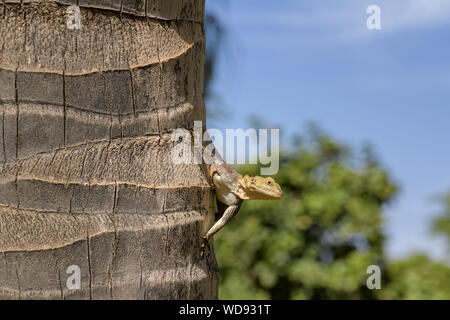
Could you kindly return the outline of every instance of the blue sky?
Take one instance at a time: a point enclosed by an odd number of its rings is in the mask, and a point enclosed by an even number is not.
[[[283,136],[302,131],[307,121],[315,121],[324,129],[342,141],[356,147],[367,141],[372,143],[383,163],[401,186],[401,191],[395,202],[386,209],[387,252],[391,258],[400,258],[417,251],[425,252],[439,260],[446,259],[445,241],[430,234],[430,219],[439,209],[433,199],[434,195],[450,189],[450,0],[326,0],[316,1],[206,0],[208,11],[216,12],[227,29],[226,48],[220,58],[214,91],[219,95],[228,117],[208,123],[219,128],[248,128],[248,116],[255,114],[281,127]],[[381,30],[368,30],[366,26],[366,8],[373,3],[381,8]]]

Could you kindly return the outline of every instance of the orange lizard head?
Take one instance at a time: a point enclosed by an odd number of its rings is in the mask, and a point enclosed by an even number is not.
[[[259,176],[251,177],[246,175],[240,179],[239,197],[242,199],[265,200],[271,200],[280,199],[283,195],[281,188],[278,183],[276,183],[274,179],[270,177],[265,178]]]

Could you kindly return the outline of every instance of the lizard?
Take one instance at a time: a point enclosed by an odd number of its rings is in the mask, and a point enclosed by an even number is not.
[[[208,173],[213,183],[215,191],[218,213],[221,217],[208,231],[203,237],[205,242],[209,240],[213,235],[226,225],[227,222],[237,214],[244,200],[273,200],[280,199],[283,195],[281,188],[272,177],[249,176],[247,175],[243,176],[223,160],[217,152],[209,168]]]

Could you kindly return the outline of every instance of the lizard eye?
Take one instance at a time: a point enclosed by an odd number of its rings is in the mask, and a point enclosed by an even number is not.
[[[250,182],[251,184],[255,184],[255,180],[251,180]]]
[[[267,184],[270,185],[273,183],[269,180],[268,182],[267,180]]]

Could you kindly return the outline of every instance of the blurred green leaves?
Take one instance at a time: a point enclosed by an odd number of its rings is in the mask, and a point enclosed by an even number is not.
[[[450,298],[450,269],[445,265],[431,262],[425,257],[415,257],[408,260],[388,264],[384,256],[383,207],[391,201],[397,192],[397,187],[387,171],[379,165],[373,151],[356,153],[322,132],[314,126],[304,137],[297,137],[295,147],[281,155],[281,167],[274,179],[280,184],[284,192],[284,198],[276,201],[245,201],[238,215],[216,237],[215,250],[220,268],[219,296],[223,299],[381,299],[419,298],[428,299],[443,297]],[[382,290],[370,290],[366,287],[367,267],[373,264],[380,265],[382,272]],[[238,168],[241,174],[258,175],[258,169],[255,165]],[[446,222],[441,219],[435,228],[442,230]],[[440,282],[446,289],[437,288]],[[434,280],[432,273],[440,273]]]
[[[295,150],[282,155],[282,167],[274,179],[282,186],[285,196],[279,201],[245,201],[239,215],[216,237],[216,250],[221,272],[220,298],[272,298],[295,299],[345,298],[358,298],[373,295],[366,287],[366,270],[369,265],[383,263],[382,247],[384,236],[381,231],[382,221],[382,207],[395,195],[396,187],[385,171],[368,159],[355,164],[350,150],[323,133],[317,127],[308,132],[308,139],[297,139]],[[245,167],[239,169],[242,174],[257,175],[257,167]]]
[[[389,265],[389,274],[391,279],[386,287],[379,291],[379,298],[384,299],[450,299],[450,268],[445,264],[430,261],[428,257],[424,255],[416,255],[404,260],[394,262]]]
[[[450,249],[450,192],[449,192],[445,194],[444,194],[439,197],[439,199],[443,206],[443,210],[433,221],[433,231],[437,234],[444,235],[447,239],[449,247]]]

